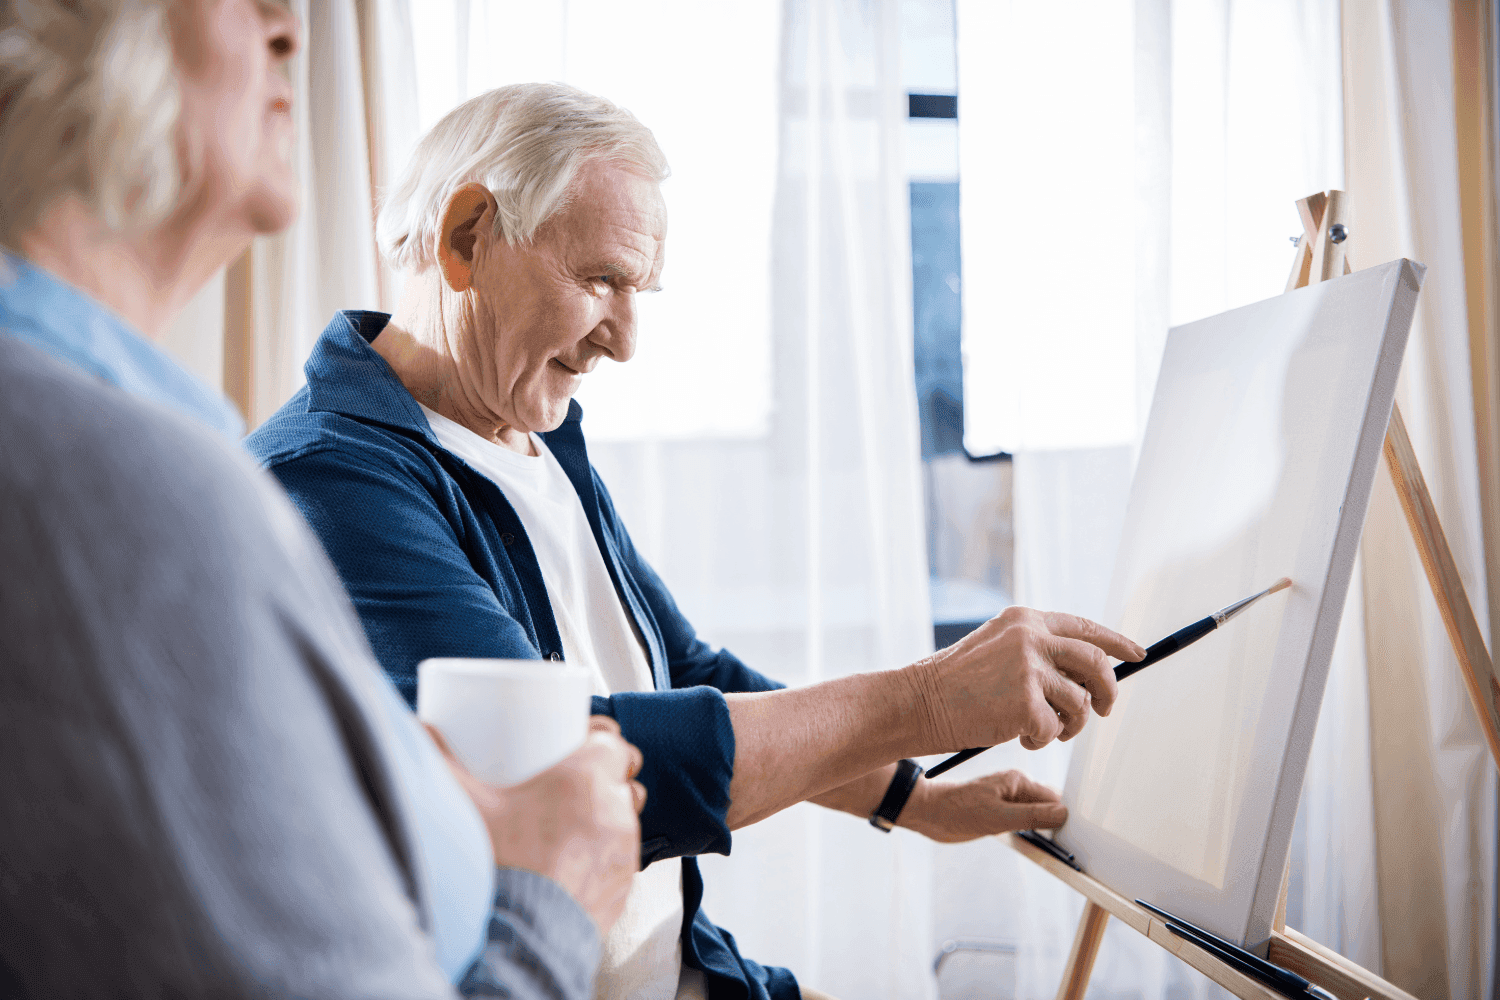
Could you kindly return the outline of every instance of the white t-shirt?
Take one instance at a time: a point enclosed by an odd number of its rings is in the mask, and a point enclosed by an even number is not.
[[[423,405],[429,424],[441,445],[498,486],[516,511],[538,560],[560,636],[565,662],[592,670],[596,695],[654,690],[654,678],[644,646],[614,586],[576,490],[543,441],[535,433],[530,437],[537,456],[522,455],[486,439]],[[681,965],[681,934],[683,911],[681,864],[661,861],[636,875],[623,914],[605,938],[595,996],[657,1000],[698,1000],[707,996],[703,973]]]

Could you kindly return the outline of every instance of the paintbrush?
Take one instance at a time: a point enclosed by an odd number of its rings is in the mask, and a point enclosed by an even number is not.
[[[1147,648],[1144,659],[1134,662],[1122,662],[1113,669],[1118,682],[1194,643],[1238,615],[1263,597],[1290,587],[1292,582],[1289,577],[1282,577],[1265,590],[1228,606],[1168,636]],[[985,751],[988,747],[966,749],[951,756],[925,773],[931,779]]]

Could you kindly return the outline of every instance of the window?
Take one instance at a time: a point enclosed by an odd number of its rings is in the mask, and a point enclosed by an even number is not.
[[[965,448],[965,379],[962,333],[963,268],[961,258],[959,150],[959,99],[953,0],[906,0],[903,6],[903,60],[909,107],[907,143],[911,206],[915,374],[921,430],[928,549],[935,639],[939,646],[949,645],[1011,603],[1012,541],[1009,456],[1002,452],[973,457]]]

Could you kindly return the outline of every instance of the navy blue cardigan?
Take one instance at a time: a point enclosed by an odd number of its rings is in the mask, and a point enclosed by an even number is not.
[[[440,446],[417,403],[369,344],[390,319],[385,313],[346,311],[334,316],[304,366],[308,384],[245,441],[248,447],[277,477],[323,543],[350,594],[377,657],[410,703],[415,699],[417,662],[428,657],[562,658],[561,643],[539,565],[518,516],[496,485]],[[735,743],[723,692],[767,690],[781,686],[699,639],[658,576],[637,553],[586,453],[576,401],[562,426],[542,436],[577,491],[618,593],[646,643],[657,690],[595,698],[594,713],[612,715],[646,759],[640,779],[649,792],[642,820],[642,864],[682,857],[684,893],[683,960],[708,974],[711,998],[797,1000],[801,995],[790,972],[741,958],[732,935],[713,925],[701,911],[702,881],[694,855],[730,852],[731,838],[726,822]]]

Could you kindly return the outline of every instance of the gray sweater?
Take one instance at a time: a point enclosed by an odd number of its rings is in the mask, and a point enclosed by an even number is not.
[[[381,681],[359,624],[321,549],[274,483],[225,440],[190,420],[115,389],[17,340],[0,336],[0,995],[51,997],[444,997],[453,992],[433,957],[421,866],[414,862],[411,816],[387,760],[375,686]],[[591,921],[558,886],[534,874],[502,869],[487,946],[460,988],[467,995],[584,998],[590,993],[600,945]]]

